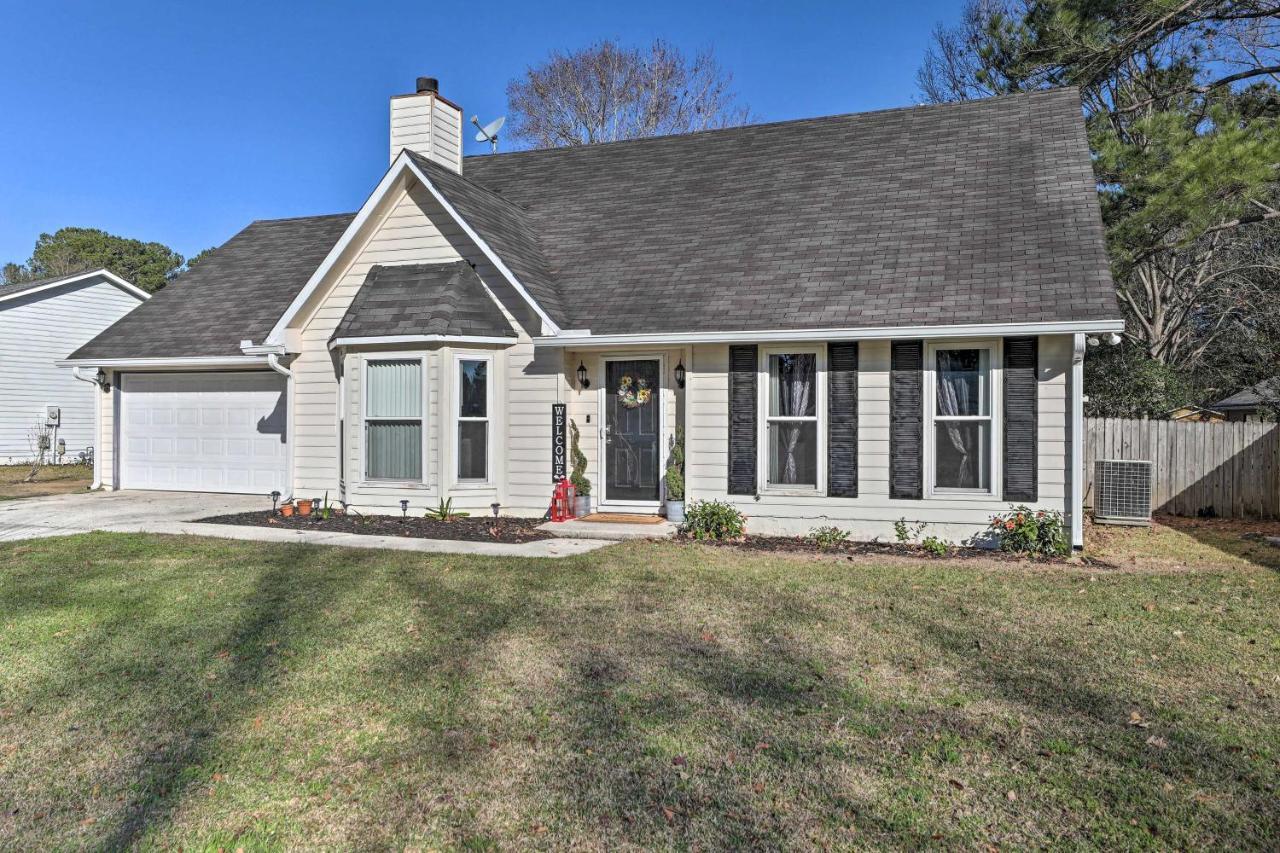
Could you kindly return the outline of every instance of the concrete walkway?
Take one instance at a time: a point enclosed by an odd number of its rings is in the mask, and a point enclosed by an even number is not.
[[[564,557],[585,553],[613,543],[604,538],[559,538],[516,544],[425,539],[198,523],[195,519],[270,508],[266,497],[175,492],[124,491],[72,494],[0,502],[0,541],[21,540],[99,531],[197,535],[221,538],[279,543],[298,543],[372,549],[380,548],[431,553],[470,554],[499,557]]]

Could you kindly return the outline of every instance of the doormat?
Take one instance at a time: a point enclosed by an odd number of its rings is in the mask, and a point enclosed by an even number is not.
[[[633,524],[661,524],[666,519],[655,515],[612,513],[593,513],[576,519],[576,521],[610,523]]]

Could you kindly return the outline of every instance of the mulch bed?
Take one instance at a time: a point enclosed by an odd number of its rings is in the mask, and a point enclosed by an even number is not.
[[[520,543],[555,538],[554,534],[536,528],[543,520],[503,517],[467,517],[446,521],[415,517],[353,514],[332,516],[326,520],[317,515],[284,517],[270,512],[255,511],[200,519],[201,523],[271,527],[284,529],[445,540]]]
[[[806,537],[760,536],[749,535],[737,540],[696,540],[705,545],[765,552],[827,555],[832,556],[895,556],[944,560],[965,559],[1002,560],[1011,562],[1066,563],[1069,558],[1021,555],[1003,552],[999,550],[968,547],[952,547],[944,554],[936,555],[915,544],[857,541],[849,540],[822,547]],[[696,541],[683,536],[688,541]]]

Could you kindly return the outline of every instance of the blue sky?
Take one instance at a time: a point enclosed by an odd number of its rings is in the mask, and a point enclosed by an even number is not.
[[[411,90],[416,75],[438,76],[442,92],[485,121],[505,112],[505,84],[554,49],[573,49],[605,36],[640,44],[661,36],[690,51],[710,45],[734,78],[737,91],[764,121],[909,105],[919,99],[914,77],[933,26],[957,17],[959,0],[903,3],[667,2],[533,4],[503,0],[456,2],[184,2],[0,0],[5,41],[0,60],[0,262],[26,260],[38,233],[69,225],[101,228],[125,236],[164,242],[188,256],[228,238],[253,219],[341,212],[357,208],[386,168],[387,97]],[[468,134],[469,153],[484,153]]]

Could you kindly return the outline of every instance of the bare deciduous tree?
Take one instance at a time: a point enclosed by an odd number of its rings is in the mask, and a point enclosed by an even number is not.
[[[534,148],[574,146],[743,125],[752,119],[749,109],[739,103],[731,89],[732,75],[720,68],[709,48],[689,58],[671,44],[657,39],[648,49],[626,48],[608,39],[576,52],[554,52],[547,61],[507,84],[511,138]]]
[[[43,420],[37,420],[28,433],[28,441],[33,454],[32,464],[28,474],[21,482],[26,483],[35,482],[46,461],[46,457],[52,453],[52,445],[54,429]]]

